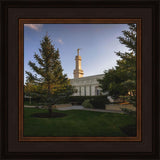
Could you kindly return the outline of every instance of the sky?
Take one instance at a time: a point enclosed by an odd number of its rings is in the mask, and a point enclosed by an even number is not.
[[[128,30],[128,24],[24,24],[24,83],[26,79],[25,71],[29,71],[34,73],[28,64],[29,61],[36,62],[34,58],[34,53],[40,54],[38,49],[40,48],[40,42],[47,33],[52,41],[55,47],[55,49],[59,48],[60,57],[63,70],[63,73],[67,74],[68,78],[73,79],[73,71],[75,68],[75,57],[77,54],[77,49],[81,47],[80,54],[82,58],[82,69],[84,72],[84,76],[88,76],[100,74],[103,74],[105,70],[108,70],[116,65],[116,60],[120,58],[114,53],[119,51],[124,52],[129,51],[126,47],[120,43],[117,37],[119,36],[123,36],[122,31],[124,30]]]

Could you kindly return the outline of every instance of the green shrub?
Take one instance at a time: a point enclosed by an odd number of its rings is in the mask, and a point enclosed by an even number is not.
[[[108,104],[109,103],[109,99],[108,101],[107,96],[102,96],[103,95],[99,96],[70,96],[69,98],[69,102],[73,104],[77,104],[82,105],[82,104],[85,100],[89,99],[91,104],[93,105],[93,108],[100,109],[105,109],[105,104]]]
[[[70,96],[68,100],[70,103],[82,104],[84,101],[84,100],[89,99],[91,99],[87,96]]]
[[[74,96],[66,97],[57,101],[56,103],[59,104],[66,103],[70,103],[78,105],[82,105],[82,103],[86,100],[90,100],[91,105],[92,103],[93,108],[98,109],[105,109],[105,104],[109,104],[110,103],[108,99],[107,100],[107,96],[101,95],[99,96]],[[42,99],[38,98],[32,98],[32,105],[33,103],[36,104],[42,104],[44,103]],[[27,103],[28,101],[26,98],[25,102]]]
[[[43,99],[38,97],[32,97],[31,101],[31,105],[41,105],[46,103],[46,100]],[[69,102],[69,101],[68,97],[63,97],[65,98],[60,98],[56,100],[56,104],[64,104]],[[24,98],[24,104],[26,105],[30,105],[30,100],[28,98]]]
[[[95,96],[92,100],[91,98],[91,103],[95,109],[105,109],[105,105],[109,103],[109,102],[106,96]]]
[[[127,114],[132,115],[136,115],[136,111],[132,111],[131,109],[123,108],[120,109]]]
[[[84,102],[82,104],[83,107],[88,108],[93,108],[93,105],[91,104],[89,99],[88,99],[84,100]]]
[[[136,96],[128,96],[126,100],[131,104],[133,104],[136,108]]]

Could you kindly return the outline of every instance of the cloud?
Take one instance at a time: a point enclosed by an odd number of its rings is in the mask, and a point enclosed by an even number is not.
[[[32,29],[38,31],[40,31],[41,27],[42,29],[43,24],[24,24],[24,26]]]
[[[60,44],[64,44],[65,43],[61,40],[63,39],[59,39],[57,40]]]

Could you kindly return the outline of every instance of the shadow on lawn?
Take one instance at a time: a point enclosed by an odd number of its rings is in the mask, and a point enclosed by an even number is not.
[[[55,118],[64,117],[68,115],[64,113],[52,112],[51,116],[49,113],[36,113],[31,115],[31,117],[42,118]]]
[[[137,133],[136,125],[128,125],[120,128],[122,132],[124,132],[127,136],[132,137],[136,137]]]

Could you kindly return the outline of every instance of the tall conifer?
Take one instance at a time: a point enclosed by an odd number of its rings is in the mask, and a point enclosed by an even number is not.
[[[72,88],[66,74],[63,74],[63,70],[61,64],[59,52],[59,50],[55,48],[50,39],[48,35],[46,34],[42,40],[40,44],[41,48],[39,50],[40,54],[35,53],[34,56],[35,61],[36,59],[36,63],[29,61],[29,65],[35,74],[34,76],[31,72],[26,71],[27,77],[27,81],[25,87],[25,91],[31,94],[35,97],[37,97],[41,98],[41,102],[49,107],[48,108],[48,109],[51,116],[52,110],[52,105],[56,103],[58,100],[63,98],[71,94],[72,94]]]
[[[112,96],[112,98],[117,98],[121,96],[126,97],[129,101],[135,105],[136,103],[136,54],[137,44],[136,37],[137,39],[136,30],[136,24],[128,24],[129,26],[129,30],[125,30],[121,32],[123,32],[123,36],[119,36],[118,38],[120,43],[126,46],[129,50],[129,51],[124,53],[120,51],[119,52],[115,52],[117,56],[121,57],[119,58],[121,59],[117,60],[117,65],[113,68],[107,71],[105,71],[105,75],[103,79],[101,80],[99,80],[101,88],[102,88],[104,92],[108,91],[110,96]]]

